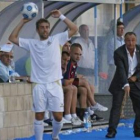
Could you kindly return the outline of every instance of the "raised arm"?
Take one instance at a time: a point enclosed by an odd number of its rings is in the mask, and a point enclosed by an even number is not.
[[[68,26],[69,30],[68,32],[69,38],[73,36],[78,30],[78,28],[73,22],[63,15],[61,13],[59,10],[54,10],[52,11],[51,12],[51,16],[55,18],[59,18],[63,21],[64,21],[67,26]]]
[[[31,20],[26,19],[22,19],[19,23],[14,29],[12,32],[9,37],[9,40],[13,43],[19,46],[19,37],[18,36],[20,31],[26,22],[27,24],[27,22]]]

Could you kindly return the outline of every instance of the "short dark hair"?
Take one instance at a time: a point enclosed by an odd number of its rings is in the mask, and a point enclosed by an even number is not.
[[[83,50],[81,45],[78,43],[74,43],[71,45],[71,49],[78,47],[79,48],[82,50]]]
[[[135,33],[133,32],[127,32],[124,37],[126,37],[128,35],[135,35],[133,36],[137,37]]]
[[[44,23],[48,23],[50,27],[50,22],[46,19],[42,18],[40,19],[36,22],[36,29],[38,29],[40,24],[46,22]]]
[[[117,27],[121,25],[125,26],[124,25],[124,23],[120,21],[117,21]]]
[[[69,56],[70,58],[70,54],[68,52],[64,51],[62,51],[62,56],[65,55]]]

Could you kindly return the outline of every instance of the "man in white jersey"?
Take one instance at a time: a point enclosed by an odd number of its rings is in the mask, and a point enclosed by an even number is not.
[[[42,140],[43,138],[43,123],[44,113],[46,109],[50,111],[52,111],[54,119],[53,120],[53,125],[52,140],[59,140],[59,138],[58,134],[62,127],[62,114],[64,105],[63,100],[63,92],[61,84],[62,75],[61,66],[61,57],[60,46],[63,46],[77,31],[78,30],[76,25],[63,15],[61,13],[59,10],[55,10],[51,11],[51,16],[55,18],[58,18],[65,22],[66,25],[68,26],[69,30],[59,34],[53,36],[49,36],[50,28],[50,23],[45,19],[41,19],[36,22],[36,29],[38,34],[40,38],[40,40],[34,39],[26,39],[20,38],[18,37],[19,33],[22,28],[29,20],[27,19],[22,19],[18,25],[15,28],[11,34],[9,38],[10,41],[25,49],[30,52],[31,56],[31,81],[38,84],[33,88],[33,101],[35,113],[35,117],[34,126],[35,136],[36,140]]]

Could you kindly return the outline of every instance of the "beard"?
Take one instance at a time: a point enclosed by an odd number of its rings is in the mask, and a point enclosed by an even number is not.
[[[48,38],[49,34],[43,33],[41,34],[39,34],[41,40],[46,40]]]

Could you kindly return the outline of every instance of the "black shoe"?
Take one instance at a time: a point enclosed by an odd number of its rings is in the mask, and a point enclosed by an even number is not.
[[[106,138],[115,138],[116,132],[115,131],[111,131],[107,133]]]
[[[140,137],[140,135],[135,135],[135,137]]]
[[[135,137],[140,137],[140,134],[135,134]]]
[[[91,120],[94,121],[100,121],[104,120],[104,118],[97,115],[98,114],[94,114],[92,115],[91,116]]]

